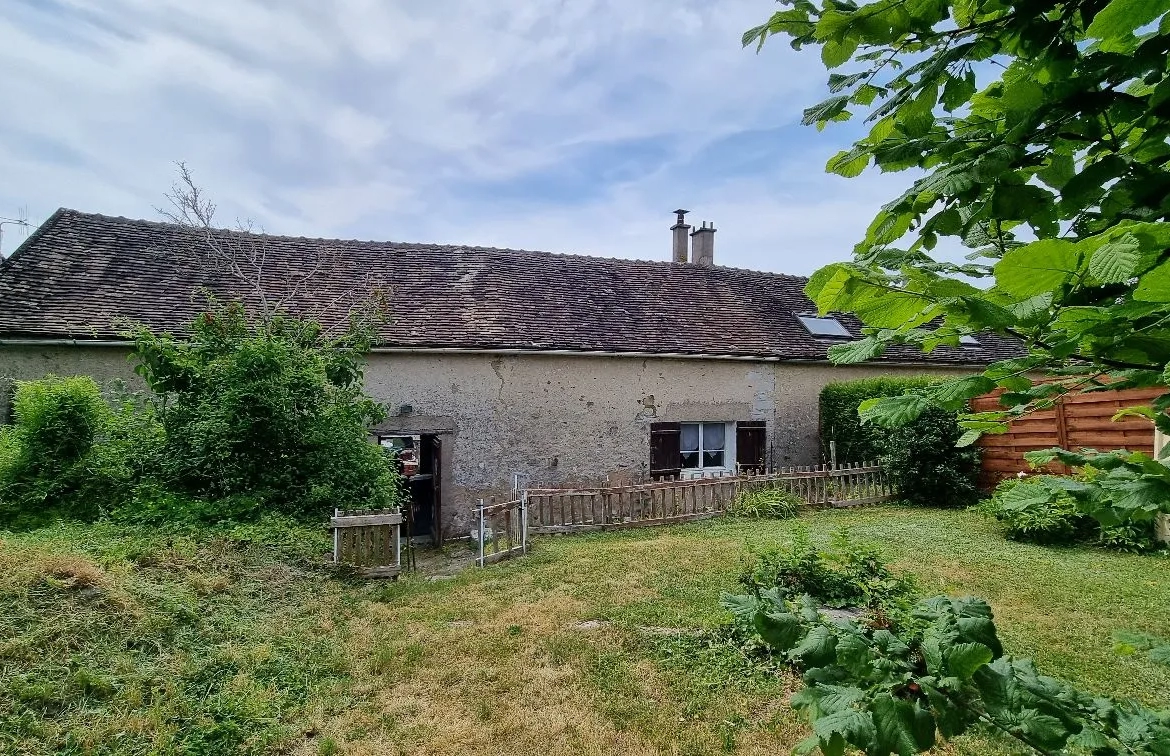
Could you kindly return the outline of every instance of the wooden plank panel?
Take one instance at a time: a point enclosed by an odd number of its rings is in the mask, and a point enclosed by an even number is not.
[[[1113,430],[1132,431],[1143,433],[1148,432],[1152,439],[1153,433],[1153,426],[1147,419],[1127,417],[1115,421],[1111,420],[1112,412],[1107,415],[1095,416],[1072,416],[1067,419],[1066,426],[1071,431],[1095,431],[1100,430],[1109,431]]]
[[[396,513],[361,515],[346,515],[330,518],[330,525],[336,527],[346,527],[371,526],[386,524],[400,524],[403,520],[402,513]]]

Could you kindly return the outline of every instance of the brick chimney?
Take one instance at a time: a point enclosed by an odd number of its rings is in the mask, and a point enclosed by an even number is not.
[[[677,215],[676,224],[671,227],[673,239],[673,261],[676,263],[684,263],[688,262],[689,248],[688,232],[692,227],[685,223],[685,215],[690,211],[679,209],[675,211]]]
[[[714,265],[713,254],[714,235],[716,231],[714,224],[703,221],[700,227],[691,232],[692,241],[691,260],[694,264],[710,267]]]

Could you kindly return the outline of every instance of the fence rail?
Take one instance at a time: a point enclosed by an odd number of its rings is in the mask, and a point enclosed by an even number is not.
[[[337,509],[330,523],[333,530],[334,544],[333,561],[335,565],[353,568],[360,574],[367,577],[395,577],[401,572],[401,529],[403,518],[400,512],[393,510],[374,510],[342,511]]]
[[[709,518],[727,511],[737,495],[743,491],[773,488],[785,490],[811,505],[846,507],[877,503],[892,498],[893,491],[879,465],[874,462],[836,466],[816,466],[785,468],[766,474],[665,480],[625,485],[581,486],[573,488],[535,488],[527,490],[529,531],[535,533],[564,533],[663,525]]]

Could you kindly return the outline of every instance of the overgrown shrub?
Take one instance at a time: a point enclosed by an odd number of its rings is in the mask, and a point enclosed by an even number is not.
[[[878,378],[828,384],[821,392],[821,425],[823,443],[836,439],[838,462],[880,460],[899,496],[911,503],[940,506],[965,506],[977,498],[978,452],[975,448],[956,446],[963,432],[958,423],[958,414],[938,408],[927,408],[916,420],[892,429],[862,423],[858,413],[859,406],[867,400],[885,396],[898,396],[937,383],[937,379],[926,377],[907,378]]]
[[[867,399],[889,396],[899,396],[907,392],[938,383],[938,379],[927,376],[880,377],[829,383],[822,389],[819,397],[820,433],[824,459],[830,459],[829,442],[835,440],[838,461],[842,463],[873,461],[877,460],[883,449],[881,441],[886,431],[875,426],[862,424],[858,414],[858,406]]]
[[[802,503],[801,499],[788,491],[775,487],[767,487],[740,492],[731,503],[730,513],[735,516],[754,518],[787,519],[796,516]]]
[[[900,497],[912,503],[931,506],[965,506],[974,502],[978,496],[977,478],[979,470],[979,452],[974,446],[956,446],[963,433],[956,414],[933,407],[925,410],[917,420],[896,428],[884,430],[880,459],[883,469]]]
[[[1156,540],[1154,520],[1150,519],[1131,519],[1121,522],[1102,523],[1089,514],[1087,501],[1079,499],[1073,492],[1085,493],[1092,490],[1100,471],[1086,467],[1073,476],[1039,475],[1002,481],[991,498],[980,504],[980,511],[995,518],[1003,527],[1005,535],[1011,539],[1047,545],[1093,543],[1110,549],[1139,553],[1155,550],[1163,546]]]
[[[1083,541],[1095,530],[1093,520],[1079,511],[1074,499],[1066,494],[1042,500],[1015,495],[1022,481],[1018,479],[1008,479],[1001,482],[992,496],[980,505],[980,511],[993,517],[1000,522],[1007,537],[1013,540],[1051,545],[1071,544]]]
[[[360,331],[338,339],[328,339],[316,323],[278,316],[263,322],[251,321],[240,304],[212,309],[196,319],[186,340],[140,330],[136,335],[137,371],[162,400],[160,417],[165,433],[162,462],[169,485],[196,498],[225,503],[225,519],[255,506],[292,515],[323,515],[331,508],[387,507],[397,500],[397,477],[386,451],[368,442],[368,428],[382,419],[384,411],[363,393],[360,359],[370,342]]]
[[[132,410],[112,411],[103,399],[100,387],[91,377],[60,377],[50,375],[41,380],[17,382],[14,395],[14,424],[0,429],[0,523],[30,526],[58,516],[89,518],[108,508],[139,473],[136,466],[150,459],[142,435],[150,436]]]
[[[766,590],[777,589],[788,595],[808,595],[821,605],[838,608],[853,607],[863,609],[872,621],[883,626],[904,624],[908,619],[906,612],[914,592],[913,577],[893,575],[876,546],[854,542],[848,530],[842,529],[834,533],[828,549],[819,549],[812,541],[806,528],[797,528],[792,544],[786,547],[773,547],[755,551],[752,562],[741,575],[740,583],[757,595]]]

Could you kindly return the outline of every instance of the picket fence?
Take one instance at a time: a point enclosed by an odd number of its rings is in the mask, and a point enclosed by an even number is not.
[[[740,492],[776,487],[790,493],[810,505],[844,507],[878,503],[892,498],[893,491],[879,464],[867,462],[834,466],[827,465],[784,468],[764,474],[746,474],[699,478],[669,478],[653,482],[566,488],[530,488],[526,490],[528,532],[542,534],[579,532],[665,525],[714,517],[727,511]]]

